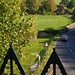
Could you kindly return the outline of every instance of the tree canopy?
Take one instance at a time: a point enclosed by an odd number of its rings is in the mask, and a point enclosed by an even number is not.
[[[22,0],[21,5],[21,11],[23,12],[27,9],[26,5],[26,1],[28,0]]]
[[[47,10],[51,12],[57,11],[56,10],[57,8],[55,3],[54,0],[47,0],[46,9]]]
[[[1,56],[0,61],[1,62],[3,58],[4,60],[4,57],[6,54],[10,44],[12,43],[15,50],[18,56],[22,56],[23,53],[22,52],[21,48],[28,44],[32,36],[35,34],[36,30],[36,28],[33,32],[32,29],[33,26],[35,29],[36,23],[34,21],[35,17],[36,16],[28,18],[27,21],[24,17],[23,19],[23,16],[20,16],[21,12],[20,6],[21,2],[21,0],[1,0],[0,8],[1,6],[0,11],[0,21],[1,19],[0,26],[0,37],[1,35],[0,40],[0,58]]]
[[[30,13],[34,14],[35,13],[39,10],[39,0],[27,0],[26,2],[27,6],[26,4],[27,8],[27,12]]]
[[[67,6],[67,8],[71,8],[69,9],[75,8],[75,0],[71,0]]]
[[[66,6],[68,5],[69,1],[70,0],[62,0],[60,4],[62,4]]]
[[[27,13],[32,14],[39,13],[41,11],[42,14],[44,12],[42,11],[48,12],[52,12],[56,11],[57,7],[54,1],[55,0],[22,0],[21,6],[22,12],[24,9]]]
[[[75,21],[75,8],[73,11],[73,14],[71,18],[74,23]]]

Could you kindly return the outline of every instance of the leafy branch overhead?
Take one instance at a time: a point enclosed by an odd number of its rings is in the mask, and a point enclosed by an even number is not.
[[[3,60],[6,54],[9,47],[9,44],[12,43],[18,56],[21,56],[23,54],[21,48],[28,44],[29,43],[31,38],[32,38],[32,36],[36,34],[36,29],[33,28],[36,28],[36,23],[34,22],[35,16],[28,18],[27,20],[22,17],[24,16],[20,16],[21,12],[20,6],[21,2],[21,0],[15,0],[17,1],[14,0],[10,1],[12,0],[7,1],[9,0],[1,0],[0,8],[1,6],[0,10],[1,14],[0,21],[1,19],[0,26],[0,31],[1,29],[0,34],[1,35],[0,42],[0,58],[1,56],[2,60],[0,60],[0,62]],[[32,31],[32,27],[34,30],[35,31]]]

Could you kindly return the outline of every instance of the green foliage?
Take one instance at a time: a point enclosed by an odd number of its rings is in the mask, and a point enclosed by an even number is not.
[[[47,28],[43,31],[45,32],[53,35],[59,33],[59,31],[58,30],[54,30],[54,28]]]
[[[66,13],[70,13],[69,14],[73,12],[73,10],[69,8],[67,8],[66,11]]]
[[[27,0],[26,5],[27,3],[27,12],[31,14],[33,14],[37,12],[39,8],[39,0]]]
[[[46,9],[47,3],[47,1],[43,1],[42,0],[41,5],[39,9],[41,13],[41,14],[46,15],[56,15],[52,12],[48,10],[50,9]],[[40,13],[39,12],[39,14],[40,14]]]
[[[55,3],[54,0],[47,0],[46,9],[48,11],[52,12],[56,11],[57,8]]]
[[[63,0],[59,3],[64,5],[67,6],[69,2],[69,1],[70,0]]]
[[[27,9],[26,4],[26,0],[22,0],[21,5],[21,10],[22,12],[26,10]]]
[[[0,31],[0,35],[1,35],[0,42],[1,42],[0,49],[1,52],[0,53],[1,53],[1,56],[0,56],[3,59],[7,51],[7,50],[9,46],[9,45],[12,42],[13,43],[14,41],[18,41],[16,39],[18,35],[17,35],[18,33],[16,33],[18,29],[19,25],[17,25],[20,17],[20,13],[19,13],[20,12],[20,7],[19,6],[20,6],[20,2],[21,2],[21,0],[17,0],[17,1],[13,0],[12,1],[9,0],[9,1],[8,0],[1,0],[0,5],[1,8],[0,8],[0,14],[1,16],[0,17],[1,22],[0,22],[0,29],[1,31]],[[13,41],[13,42],[12,42]]]
[[[0,40],[0,58],[3,58],[1,59],[0,60],[0,62],[3,60],[6,54],[9,47],[9,43],[10,45],[12,42],[14,49],[19,57],[23,55],[23,53],[21,49],[23,47],[28,44],[32,36],[35,35],[36,31],[31,29],[33,28],[34,29],[36,25],[35,21],[34,23],[35,16],[33,17],[28,18],[25,22],[25,18],[24,20],[20,15],[21,14],[20,5],[21,1],[19,0],[14,1],[16,0],[14,0],[10,1],[12,0],[7,1],[9,0],[1,0],[0,8],[1,6],[0,11],[1,15],[0,13],[1,16],[0,17],[1,22],[0,23],[0,31],[1,29],[0,33],[0,37],[1,35]]]
[[[67,8],[71,8],[69,9],[75,8],[75,0],[71,0],[67,6]]]
[[[42,12],[40,13],[45,15],[46,11],[46,1],[42,1],[41,4],[40,8],[39,6],[39,11]]]
[[[75,10],[74,8],[73,15],[71,18],[73,21],[74,23],[75,21]]]
[[[45,0],[22,0],[21,5],[21,7],[22,13],[26,11],[28,14],[37,14],[35,13],[39,14],[37,13],[42,14],[46,15],[44,14],[46,14],[46,8],[48,12],[52,12],[56,10],[57,8],[55,3],[54,0],[51,0],[51,2],[49,1],[51,6],[49,10],[47,7],[47,3],[49,3]],[[50,9],[51,9],[51,10],[50,11]]]
[[[43,8],[43,13],[41,14],[45,15],[46,14],[46,10],[44,9]]]

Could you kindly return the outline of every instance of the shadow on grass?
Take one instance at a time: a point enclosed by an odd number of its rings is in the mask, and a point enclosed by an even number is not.
[[[55,34],[59,33],[59,30],[55,30],[54,28],[44,28],[46,29],[42,31],[38,31],[38,38],[39,36],[40,38],[39,34],[42,32],[44,32],[50,35],[51,37],[51,35],[55,35]],[[47,39],[47,36],[46,37]]]
[[[43,48],[40,52],[41,62],[46,52],[45,48],[44,50]]]
[[[49,45],[52,41],[56,41],[57,38],[54,37],[58,35],[54,35],[50,36],[41,37],[39,38],[49,39],[49,40],[41,42],[38,43],[44,43],[45,45],[46,41]]]
[[[42,31],[38,31],[38,39],[39,38],[49,38],[49,37],[60,33],[64,33],[69,29],[65,26],[64,26],[60,27],[60,28],[56,30],[53,28],[44,28],[46,29]],[[39,35],[41,32],[44,32],[51,35],[43,37],[39,36]]]
[[[43,58],[46,52],[46,50],[44,49],[42,49],[39,54],[41,59],[40,61],[42,61]],[[38,56],[35,61],[35,62],[38,61]]]
[[[39,54],[41,59],[40,61],[42,61],[44,56],[46,55],[46,49],[45,44],[46,42],[50,45],[52,41],[56,41],[57,38],[54,37],[57,35],[53,35],[51,36],[39,37],[42,38],[46,38],[47,39],[48,37],[49,40],[41,42],[38,43],[44,43],[44,47],[43,45],[44,49],[41,50]],[[38,56],[35,61],[35,62],[38,61]]]

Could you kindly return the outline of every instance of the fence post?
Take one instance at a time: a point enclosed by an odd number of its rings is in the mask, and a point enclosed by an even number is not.
[[[10,45],[10,47],[7,53],[5,59],[4,57],[4,61],[1,67],[0,71],[0,75],[2,75],[2,74],[7,63],[10,58],[10,65],[11,75],[13,75],[13,60],[14,60],[16,65],[17,65],[19,70],[20,70],[21,75],[26,75],[26,73],[25,73],[23,68],[22,67],[16,54],[12,47],[12,45]]]
[[[48,71],[48,69],[49,69],[51,64],[53,64],[53,75],[56,75],[56,63],[58,65],[60,70],[62,71],[60,72],[64,75],[68,75],[67,74],[59,58],[55,50],[55,48],[53,48],[53,50],[52,54],[51,54],[49,59],[41,74],[41,75],[45,75]]]
[[[11,57],[10,61],[11,71],[11,75],[13,75],[13,61]]]
[[[56,75],[56,58],[55,54],[54,54],[53,61],[53,75]],[[55,48],[53,48],[53,50],[55,53]]]
[[[10,45],[11,54],[10,61],[10,65],[11,69],[10,67],[11,71],[11,75],[13,75],[13,61],[12,58],[13,60],[12,55],[13,55],[12,52],[11,47],[12,49],[12,45]]]

